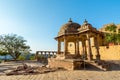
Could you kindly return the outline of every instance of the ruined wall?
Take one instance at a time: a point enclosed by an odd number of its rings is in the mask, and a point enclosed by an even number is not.
[[[101,46],[100,45],[99,50],[101,57],[102,60],[120,60],[120,45],[116,45],[115,46],[111,46],[107,47],[105,46]],[[95,51],[95,47],[92,47],[93,58],[95,59],[95,55],[96,55]]]
[[[49,58],[48,60],[48,64],[52,69],[52,67],[57,68],[59,67],[62,68],[69,70],[73,70],[74,69],[74,65],[72,61],[69,61],[57,59],[53,58]]]

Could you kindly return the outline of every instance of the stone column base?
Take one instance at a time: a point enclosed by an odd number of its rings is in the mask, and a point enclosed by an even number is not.
[[[98,55],[100,54],[96,55],[96,60],[100,60],[100,55]]]

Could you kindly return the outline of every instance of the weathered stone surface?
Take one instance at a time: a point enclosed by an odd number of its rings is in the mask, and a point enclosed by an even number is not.
[[[66,59],[62,60],[53,58],[49,59],[48,60],[49,65],[51,68],[55,67],[56,68],[60,68],[68,70],[73,70],[79,67],[80,68],[81,68],[81,64],[84,63],[79,59]]]
[[[87,70],[89,71],[85,70],[76,70],[72,71],[57,71],[53,73],[42,74],[34,75],[19,75],[15,76],[17,75],[7,76],[4,75],[0,76],[0,80],[88,80],[86,79],[91,80],[120,80],[120,73],[119,69],[118,71],[110,71],[106,72],[102,71],[93,71]]]
[[[18,66],[15,70],[9,70],[5,72],[7,76],[8,75],[21,75],[34,74],[41,74],[51,72],[53,72],[59,69],[55,68],[47,68],[46,66],[38,67],[33,67],[26,65],[28,64],[23,64],[22,66]]]
[[[109,46],[108,48],[105,46],[101,46],[100,45],[99,50],[101,57],[102,60],[120,60],[120,45],[115,45],[113,46]],[[96,52],[95,51],[95,47],[92,47],[92,52],[94,60],[96,57],[95,58]]]

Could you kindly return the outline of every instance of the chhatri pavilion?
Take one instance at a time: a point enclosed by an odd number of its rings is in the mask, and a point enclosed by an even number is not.
[[[70,19],[68,22],[61,27],[59,32],[58,33],[57,37],[55,37],[55,41],[56,39],[58,43],[58,49],[56,53],[57,53],[55,58],[48,58],[48,63],[49,67],[54,67],[67,69],[68,70],[83,69],[83,63],[85,68],[86,65],[91,65],[97,67],[97,68],[107,70],[108,68],[108,64],[107,66],[105,62],[102,62],[101,58],[100,60],[100,58],[101,56],[99,52],[99,46],[104,45],[104,38],[103,33],[99,31],[95,28],[94,28],[86,19],[82,25],[79,24],[74,22]],[[95,52],[94,53],[96,54],[91,54],[93,53],[91,48],[93,47],[95,48]],[[37,53],[38,55],[38,52]]]
[[[99,39],[101,35],[102,37],[101,33],[102,32],[100,32],[89,23],[87,23],[89,22],[85,20],[83,24],[84,25],[81,25],[77,23],[73,22],[71,19],[68,21],[69,22],[65,24],[61,27],[59,33],[58,31],[58,36],[54,38],[58,41],[58,49],[57,58],[69,59],[73,58],[71,59],[79,59],[83,57],[87,60],[93,60],[93,56],[91,48],[92,44],[90,43],[92,42],[94,47],[96,48],[96,60],[100,60],[99,47]],[[62,44],[60,43],[63,43],[64,48],[62,52],[61,49]]]

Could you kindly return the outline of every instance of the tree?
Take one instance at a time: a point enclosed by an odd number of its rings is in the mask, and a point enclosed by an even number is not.
[[[120,43],[120,34],[117,34],[116,31],[117,26],[114,24],[108,26],[104,29],[109,32],[107,34],[106,32],[105,38],[108,43],[112,43],[111,42],[115,44],[118,43]]]
[[[119,45],[120,43],[120,33],[117,34],[117,39],[116,41]]]
[[[111,33],[113,34],[107,33],[106,32],[105,38],[108,43],[112,43],[116,44],[117,42],[117,35],[119,34]]]
[[[20,36],[18,36],[15,34],[10,34],[6,35],[0,35],[0,47],[1,45],[0,50],[3,50],[1,51],[6,52],[10,54],[13,58],[15,60],[19,57],[21,53],[29,53],[30,49],[31,48],[27,45],[26,45],[25,41],[26,42],[28,41],[24,40],[24,38]]]
[[[110,24],[112,25],[108,25],[105,29],[105,30],[110,32],[111,33],[117,32],[116,31],[117,26],[114,24]]]
[[[0,51],[0,55],[5,57],[4,60],[5,58],[5,62],[7,60],[6,57],[7,54],[8,56],[8,52],[3,51],[5,52],[3,52],[1,49]]]

